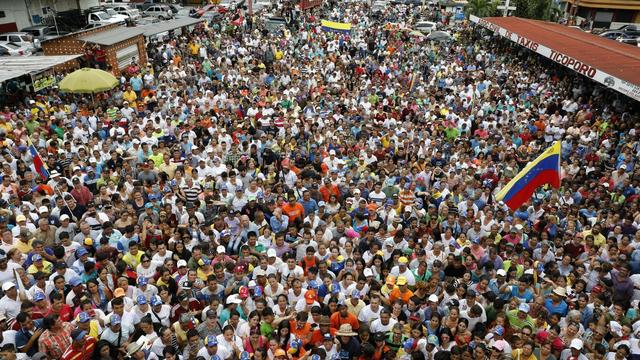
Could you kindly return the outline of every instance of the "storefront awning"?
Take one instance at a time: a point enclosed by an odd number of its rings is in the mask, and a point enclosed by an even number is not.
[[[25,75],[38,73],[82,56],[81,53],[77,55],[67,55],[45,56],[22,56],[0,57],[0,83],[5,81]]]
[[[555,23],[512,17],[497,17],[481,18],[471,15],[470,20],[475,23],[530,50],[548,58],[585,76],[625,95],[640,101],[640,47],[625,44],[576,29]]]

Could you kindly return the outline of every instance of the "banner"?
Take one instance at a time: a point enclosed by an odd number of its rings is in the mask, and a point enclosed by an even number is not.
[[[34,88],[34,93],[44,89],[52,86],[57,83],[56,78],[51,70],[46,72],[40,73],[35,75],[31,75],[33,88]]]
[[[470,20],[475,23],[495,33],[554,61],[608,87],[636,100],[640,101],[640,84],[634,84],[611,75],[590,65],[572,57],[547,47],[534,41],[474,15],[470,15]]]

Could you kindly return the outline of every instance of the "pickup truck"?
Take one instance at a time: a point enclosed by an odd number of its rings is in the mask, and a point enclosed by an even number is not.
[[[119,14],[116,18],[103,11],[95,11],[97,12],[92,12],[87,15],[87,23],[90,24],[98,22],[105,24],[125,24],[127,17]]]

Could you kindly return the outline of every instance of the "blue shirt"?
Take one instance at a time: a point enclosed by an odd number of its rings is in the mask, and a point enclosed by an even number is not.
[[[550,314],[557,313],[561,314],[562,317],[566,316],[568,312],[568,306],[565,301],[561,301],[558,305],[553,304],[552,300],[550,299],[546,299],[545,302],[545,307],[549,312]]]
[[[534,297],[534,294],[530,289],[526,288],[524,294],[520,294],[519,291],[519,287],[515,285],[511,287],[511,297],[515,297],[528,303],[533,301]]]
[[[301,200],[299,201],[300,203],[303,207],[306,215],[311,214],[309,213],[314,212],[319,209],[318,208],[317,202],[313,199],[307,200],[309,201]]]

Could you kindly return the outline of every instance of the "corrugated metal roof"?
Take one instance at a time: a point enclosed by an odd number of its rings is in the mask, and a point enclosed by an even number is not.
[[[100,32],[96,32],[86,36],[80,37],[80,39],[84,41],[101,45],[108,46],[130,39],[138,35],[143,34],[142,27],[126,27],[123,26],[115,28]]]
[[[205,20],[199,19],[189,17],[185,17],[176,19],[164,21],[143,26],[139,27],[143,32],[146,37],[172,30],[183,27],[188,26],[194,25]]]
[[[494,24],[514,33],[523,36],[549,48],[578,60],[583,63],[640,87],[640,47],[625,44],[576,29],[555,23],[514,17],[489,17],[481,20]]]
[[[75,55],[38,56],[23,56],[1,57],[0,60],[0,83],[24,75],[32,73],[37,73],[74,59],[81,56],[81,54]]]

